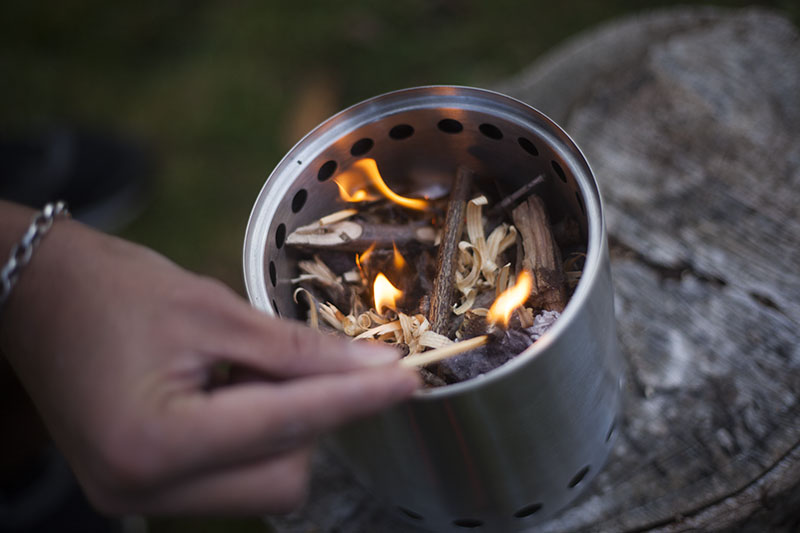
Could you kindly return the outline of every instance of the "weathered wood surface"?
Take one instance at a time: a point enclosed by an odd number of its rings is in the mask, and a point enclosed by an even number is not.
[[[613,23],[564,45],[500,89],[537,106],[561,124],[582,147],[601,184],[612,245],[612,260],[620,341],[628,362],[626,398],[620,436],[607,466],[580,500],[536,531],[678,531],[719,529],[793,531],[800,529],[800,39],[796,28],[779,15],[765,12],[692,9],[657,13]],[[279,531],[395,532],[409,529],[391,518],[324,453],[318,457],[310,504],[300,513],[273,522]]]

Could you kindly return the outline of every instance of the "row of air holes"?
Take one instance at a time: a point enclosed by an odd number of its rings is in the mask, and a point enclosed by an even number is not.
[[[523,519],[533,515],[542,509],[543,504],[538,502],[525,506],[513,514],[514,518]],[[454,520],[452,524],[457,527],[468,529],[481,527],[484,523],[482,520],[471,518],[463,518]],[[573,489],[583,480],[590,470],[588,465],[581,468],[571,479],[567,485],[567,489]],[[423,521],[424,517],[418,513],[403,507],[398,507],[398,510],[411,519],[418,521]],[[605,437],[605,442],[609,443],[614,433],[616,426],[616,421],[613,421]]]
[[[450,134],[457,134],[462,132],[464,128],[460,121],[446,117],[438,122],[437,126],[440,131]],[[371,138],[365,137],[357,141],[351,146],[350,153],[356,157],[364,156],[373,148],[374,142]],[[415,132],[414,127],[408,124],[398,124],[389,131],[389,137],[394,140],[402,140],[411,137]],[[333,176],[338,166],[337,161],[329,160],[319,167],[317,177],[318,181],[324,182]],[[504,135],[498,127],[489,123],[481,123],[478,128],[483,135],[492,140],[501,140]],[[298,214],[305,204],[308,197],[308,192],[302,188],[295,193],[291,203],[291,211]],[[538,156],[539,152],[535,145],[528,139],[524,137],[517,137],[518,144],[524,151],[533,156]],[[284,244],[286,236],[286,227],[284,223],[280,223],[276,229],[275,236],[276,247],[280,249]],[[566,184],[567,180],[564,170],[558,162],[551,160],[551,165],[554,171],[561,181]],[[268,267],[270,280],[274,288],[277,286],[277,271],[274,261],[270,260]],[[585,207],[579,192],[575,190],[575,195],[581,212],[585,215]],[[276,315],[281,316],[274,298],[272,302]]]

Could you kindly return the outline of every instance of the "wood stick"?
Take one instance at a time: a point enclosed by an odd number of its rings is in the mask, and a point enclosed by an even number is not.
[[[489,339],[489,335],[483,335],[475,337],[440,348],[413,355],[400,359],[399,364],[405,367],[422,367],[482,346],[487,343]]]
[[[506,197],[496,204],[488,211],[487,216],[494,216],[514,205],[517,201],[524,200],[534,189],[536,187],[544,182],[544,174],[540,174]]]
[[[318,222],[298,228],[286,238],[286,244],[291,247],[307,249],[322,249],[344,251],[362,252],[373,243],[379,248],[391,248],[392,244],[402,245],[412,241],[433,245],[436,235],[434,228],[428,225],[412,224],[395,225],[387,224],[370,224],[360,221],[346,220],[322,225]]]
[[[555,242],[545,209],[543,201],[537,195],[532,195],[523,203],[514,209],[512,214],[515,225],[522,239],[522,246],[524,253],[521,268],[529,270],[533,275],[533,287],[530,300],[534,306],[548,310],[562,312],[566,304],[567,299],[565,278],[560,251]]]
[[[455,272],[457,263],[458,243],[463,232],[466,204],[475,175],[469,168],[462,166],[458,168],[451,192],[437,258],[437,272],[431,297],[428,319],[434,332],[447,336],[454,297]]]
[[[317,222],[320,226],[322,226],[345,220],[357,214],[358,210],[351,208],[338,211],[325,216],[319,219]]]

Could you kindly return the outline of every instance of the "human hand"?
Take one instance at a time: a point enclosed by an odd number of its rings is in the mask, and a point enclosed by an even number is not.
[[[182,513],[280,513],[293,509],[303,501],[308,481],[310,448],[318,435],[354,418],[376,412],[410,395],[419,385],[416,373],[393,364],[398,354],[387,348],[350,342],[319,334],[303,326],[263,316],[219,282],[189,273],[148,249],[96,232],[72,221],[58,220],[35,253],[0,316],[0,345],[36,404],[53,437],[72,466],[91,501],[105,512]],[[212,372],[218,363],[228,363],[260,379],[209,389]]]

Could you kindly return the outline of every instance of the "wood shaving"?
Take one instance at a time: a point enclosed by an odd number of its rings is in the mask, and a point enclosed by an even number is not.
[[[328,285],[337,285],[341,284],[341,280],[316,254],[313,260],[302,260],[298,262],[298,266],[304,274],[292,279],[291,282],[296,283],[303,281],[316,281]]]
[[[349,336],[353,337],[359,335],[366,329],[360,326],[357,319],[351,313],[350,315],[346,315],[342,321],[343,329],[344,333]]]
[[[368,313],[362,313],[357,317],[356,321],[359,326],[364,330],[369,329],[372,325],[372,319]]]
[[[370,309],[367,313],[371,319],[372,323],[377,324],[385,324],[389,322],[387,318]]]
[[[453,308],[453,313],[460,316],[470,310],[476,299],[478,293],[477,289],[473,288],[468,288],[464,298],[460,304]]]
[[[379,338],[388,333],[399,331],[402,329],[399,321],[394,321],[369,329],[358,335],[355,338],[359,340],[373,338]]]
[[[362,284],[363,282],[362,275],[358,269],[353,269],[343,273],[341,278],[346,282],[352,284]]]
[[[454,314],[461,315],[471,309],[480,293],[490,290],[498,294],[510,286],[510,264],[500,269],[497,264],[500,255],[516,242],[517,232],[513,225],[502,223],[494,229],[486,240],[481,206],[487,205],[488,201],[484,195],[469,200],[466,210],[466,229],[468,240],[459,242],[459,254],[456,277],[456,285],[461,294],[461,299],[453,308]],[[499,276],[502,282],[497,284]]]
[[[504,291],[510,287],[513,283],[512,277],[510,273],[511,266],[509,262],[503,266],[499,273],[497,277],[495,292],[496,298]]]
[[[359,212],[355,209],[349,208],[332,213],[319,219],[317,223],[320,226],[322,226],[345,220],[357,214]]]
[[[429,348],[439,348],[447,346],[454,343],[454,341],[443,335],[427,330],[422,333],[419,338],[419,345]]]
[[[298,303],[298,294],[302,293],[306,296],[309,306],[309,324],[314,330],[319,330],[319,324],[318,303],[312,294],[304,288],[300,287],[293,292],[293,299],[295,303]]]
[[[422,314],[410,315],[403,313],[398,313],[398,319],[383,323],[365,330],[354,336],[356,340],[374,339],[398,345],[403,344],[407,346],[409,355],[419,353],[429,348],[440,348],[453,343],[450,339],[431,330],[429,321]],[[371,311],[367,315],[375,313]],[[344,333],[348,334],[345,328]]]
[[[344,332],[343,319],[344,321],[345,316],[336,306],[329,302],[327,302],[319,305],[319,314],[324,321],[339,331]]]

